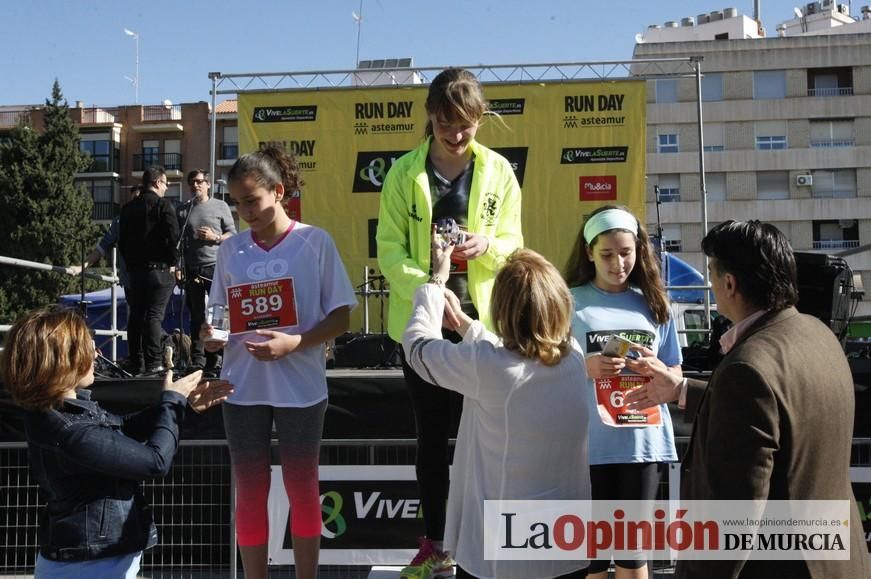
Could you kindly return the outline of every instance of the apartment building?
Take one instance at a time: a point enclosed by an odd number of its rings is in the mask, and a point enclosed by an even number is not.
[[[850,16],[848,6],[828,0],[805,5],[792,17],[767,32],[759,18],[751,18],[732,8],[652,26],[636,37],[634,59],[701,56],[702,81],[703,143],[698,139],[696,78],[675,76],[648,81],[647,140],[647,215],[651,228],[655,228],[657,194],[665,247],[700,269],[704,261],[699,246],[702,238],[699,151],[701,145],[705,162],[708,226],[730,219],[760,219],[775,224],[788,235],[795,250],[841,255],[861,277],[864,287],[871,291],[871,8],[863,7],[856,18]],[[856,314],[871,314],[871,302],[866,298]]]
[[[208,168],[210,160],[210,105],[205,102],[174,104],[167,102],[157,105],[129,105],[114,107],[86,107],[81,102],[70,107],[70,116],[79,129],[80,148],[91,156],[91,165],[76,178],[94,198],[93,216],[95,221],[108,222],[117,214],[120,206],[129,199],[131,188],[140,184],[144,169],[153,165],[161,165],[166,168],[168,181],[167,198],[179,200],[187,196],[186,172],[194,168]],[[0,107],[0,139],[4,138],[21,119],[28,122],[37,130],[42,130],[42,106],[7,107]],[[237,150],[227,149],[235,158]],[[222,142],[218,149],[229,144]]]

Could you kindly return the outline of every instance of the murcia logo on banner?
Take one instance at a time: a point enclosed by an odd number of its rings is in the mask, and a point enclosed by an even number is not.
[[[616,201],[617,197],[617,177],[614,175],[607,175],[603,176],[579,176],[579,200],[582,201]]]
[[[294,122],[315,121],[317,114],[317,105],[292,105],[294,106],[274,107],[255,107],[252,116],[252,122],[256,123],[271,122]]]
[[[384,102],[355,102],[355,116],[354,133],[358,135],[379,134],[399,134],[415,132],[415,123],[410,120],[412,117],[413,101],[388,101]]]
[[[604,163],[625,163],[627,158],[628,150],[628,146],[616,146],[614,147],[581,147],[563,148],[560,161],[561,164],[581,164]]]
[[[586,116],[587,113],[607,113],[622,112],[625,95],[621,94],[606,94],[592,95],[586,94],[584,95],[565,95],[564,100],[564,109],[563,128],[584,128],[610,126],[623,126],[625,122],[625,116],[611,114]]]
[[[528,147],[503,147],[499,148],[495,147],[491,149],[506,158],[514,171],[518,183],[522,188],[524,180],[526,163],[527,163]]]
[[[393,163],[408,151],[358,151],[354,174],[353,192],[380,192],[386,175]]]
[[[297,158],[297,163],[300,171],[313,171],[317,169],[317,164],[316,160],[312,159],[315,155],[316,140],[296,140],[274,141],[262,141],[257,144],[261,147],[267,145],[274,145],[294,154]]]
[[[502,116],[509,115],[521,115],[524,113],[525,103],[525,98],[514,98],[512,99],[492,99],[488,101],[489,105],[489,111]]]

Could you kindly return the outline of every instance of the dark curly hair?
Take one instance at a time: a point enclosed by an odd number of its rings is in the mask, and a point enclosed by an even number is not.
[[[287,203],[294,192],[299,192],[306,182],[301,178],[296,156],[277,143],[267,143],[263,144],[257,152],[245,154],[235,162],[228,174],[228,182],[240,181],[246,178],[251,178],[259,185],[272,190],[280,182],[286,191],[282,202]]]

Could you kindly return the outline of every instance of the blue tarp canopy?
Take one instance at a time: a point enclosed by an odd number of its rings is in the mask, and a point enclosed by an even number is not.
[[[703,275],[691,265],[677,257],[667,252],[662,252],[663,280],[667,286],[701,286],[705,284]],[[704,303],[704,290],[692,290],[684,289],[674,290],[670,289],[667,294],[672,302],[683,303]],[[714,296],[710,293],[710,303],[715,303]]]
[[[87,316],[88,326],[92,329],[98,329],[107,330],[111,329],[111,288],[106,288],[102,290],[86,293],[84,298],[88,303]],[[162,324],[165,331],[169,333],[176,328],[181,328],[186,334],[189,330],[189,313],[187,307],[183,307],[183,297],[179,289],[175,288],[172,295]],[[126,330],[127,320],[127,304],[123,288],[117,285],[117,325],[119,330]],[[58,300],[60,304],[72,307],[77,307],[81,299],[81,294],[62,295]],[[97,347],[108,355],[111,338],[107,336],[96,336]],[[127,353],[127,342],[123,340],[118,340],[118,357],[124,357]]]

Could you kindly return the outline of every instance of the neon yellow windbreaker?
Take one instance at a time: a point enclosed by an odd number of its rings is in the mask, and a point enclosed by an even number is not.
[[[399,343],[411,314],[413,295],[417,287],[429,280],[432,209],[430,188],[425,166],[431,138],[400,158],[389,169],[382,188],[376,237],[379,268],[390,285],[388,334]],[[521,191],[511,166],[504,157],[473,140],[470,145],[475,156],[469,203],[468,230],[473,233],[487,235],[490,246],[486,253],[468,262],[468,290],[481,320],[488,329],[493,330],[490,318],[490,298],[496,273],[510,254],[523,245],[521,226]]]

